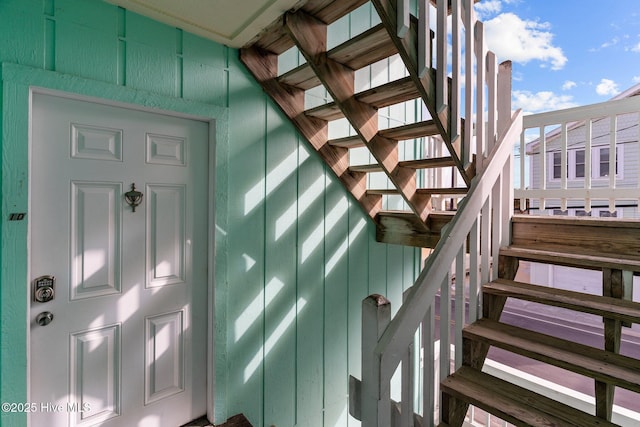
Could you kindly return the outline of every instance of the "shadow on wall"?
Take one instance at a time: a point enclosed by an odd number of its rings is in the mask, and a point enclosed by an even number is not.
[[[230,152],[230,190],[230,207],[227,228],[228,255],[227,352],[228,356],[227,385],[228,413],[244,413],[256,425],[348,426],[348,374],[360,375],[360,307],[362,299],[372,292],[389,294],[388,282],[394,283],[393,291],[400,300],[403,287],[414,284],[414,250],[375,243],[375,227],[338,182],[278,114],[267,108],[264,137],[256,128],[249,131],[256,142]],[[389,262],[389,252],[394,252],[397,262]],[[410,266],[405,259],[408,254],[411,260]]]

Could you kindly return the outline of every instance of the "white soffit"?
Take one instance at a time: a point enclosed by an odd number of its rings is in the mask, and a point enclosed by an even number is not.
[[[105,0],[111,3],[156,20],[182,29],[231,47],[241,47],[245,45],[263,29],[296,4],[301,3],[300,0]]]

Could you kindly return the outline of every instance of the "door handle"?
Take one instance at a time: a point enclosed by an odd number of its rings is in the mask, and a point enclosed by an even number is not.
[[[40,325],[41,326],[46,326],[50,323],[51,323],[54,317],[54,315],[50,312],[46,311],[39,313],[36,317],[36,323]]]

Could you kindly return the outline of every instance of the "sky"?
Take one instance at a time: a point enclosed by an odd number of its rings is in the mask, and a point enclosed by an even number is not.
[[[572,107],[606,101],[635,85],[640,84],[640,0],[481,0],[475,7],[479,19],[485,23],[485,32],[488,48],[496,53],[499,62],[509,59],[513,61],[513,108],[522,108],[526,114]]]

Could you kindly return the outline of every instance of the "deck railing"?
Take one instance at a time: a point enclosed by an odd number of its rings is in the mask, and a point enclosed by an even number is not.
[[[515,190],[515,197],[520,200],[520,206],[529,206],[542,211],[546,209],[566,211],[573,208],[587,214],[597,207],[613,213],[619,205],[637,205],[640,192],[640,95],[581,107],[525,116],[520,144],[519,184]]]
[[[392,320],[390,303],[381,295],[372,295],[363,301],[362,358],[362,381],[351,378],[350,407],[352,415],[361,420],[364,427],[436,425],[438,421],[439,383],[456,367],[462,365],[462,327],[480,317],[480,285],[497,276],[497,269],[491,268],[493,254],[510,239],[510,220],[513,214],[512,155],[522,129],[522,113],[511,114],[511,68],[509,63],[498,66],[495,55],[484,48],[483,24],[475,19],[472,0],[451,0],[452,49],[448,52],[448,0],[438,0],[435,44],[433,56],[426,35],[430,27],[427,10],[429,1],[420,1],[418,64],[424,75],[435,69],[435,87],[438,110],[447,109],[451,139],[457,142],[464,164],[470,164],[474,151],[476,173],[467,195],[458,206],[458,211],[445,230],[415,284],[405,295],[405,302]],[[407,2],[398,0],[398,36],[403,37],[410,27]],[[466,75],[465,92],[461,93],[461,73],[463,61]],[[400,383],[398,396],[392,394],[392,378]],[[449,53],[453,59],[449,80],[447,60]],[[464,101],[464,132],[459,108]],[[437,309],[439,313],[439,331],[435,331]],[[436,379],[435,360],[439,365]]]

